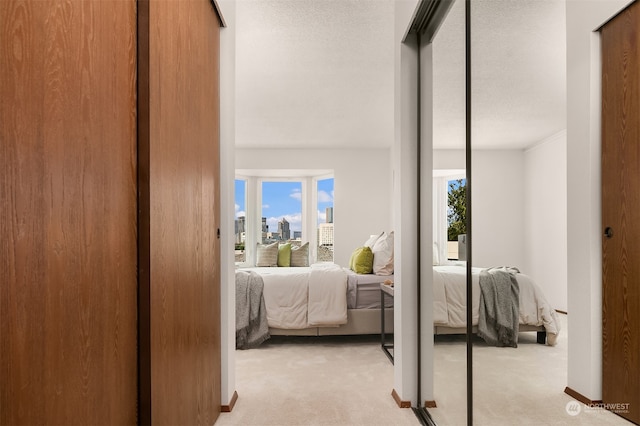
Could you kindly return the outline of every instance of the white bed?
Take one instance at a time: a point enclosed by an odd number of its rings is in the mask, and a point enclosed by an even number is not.
[[[264,295],[270,334],[275,335],[303,335],[307,336],[336,335],[379,334],[381,321],[380,302],[380,283],[393,276],[361,275],[334,264],[316,264],[309,267],[258,267],[241,269],[257,272],[264,280]],[[393,299],[385,298],[385,332],[393,333]]]

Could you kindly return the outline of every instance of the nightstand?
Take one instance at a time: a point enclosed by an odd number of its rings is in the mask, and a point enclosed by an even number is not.
[[[386,342],[385,329],[385,297],[394,297],[394,287],[380,282],[381,306],[380,310],[381,312],[381,348],[393,365],[394,361],[394,357],[390,350],[393,351],[394,346],[392,341],[391,343]]]

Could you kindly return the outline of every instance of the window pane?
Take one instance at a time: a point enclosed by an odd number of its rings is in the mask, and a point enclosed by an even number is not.
[[[447,248],[449,260],[466,260],[466,252],[464,249],[466,241],[466,179],[448,180],[448,192],[447,196],[448,200],[447,213],[447,235],[448,239]]]
[[[245,262],[246,258],[245,249],[246,227],[246,180],[235,179],[235,262]]]
[[[317,230],[318,234],[318,262],[333,262],[334,258],[334,178],[328,179],[318,180],[317,184],[318,218]]]
[[[302,182],[262,182],[261,235],[259,240],[263,243],[270,243],[276,241],[290,241],[297,238],[300,242],[302,238]]]

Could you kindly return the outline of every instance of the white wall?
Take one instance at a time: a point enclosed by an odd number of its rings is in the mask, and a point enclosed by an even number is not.
[[[535,145],[524,152],[524,214],[525,240],[523,269],[539,284],[551,305],[558,310],[567,311],[567,192],[566,175],[567,167],[566,144],[566,130]]]
[[[230,405],[235,391],[235,280],[233,247],[234,249],[234,222],[235,218],[234,201],[234,185],[235,115],[235,49],[236,31],[235,27],[236,5],[234,0],[218,0],[226,25],[220,32],[220,196],[221,206],[220,210],[221,218],[220,224],[221,228],[220,257],[221,295],[221,405]]]
[[[395,134],[392,152],[393,190],[391,206],[393,213],[393,222],[396,232],[394,242],[395,262],[394,331],[394,377],[393,388],[401,401],[410,401],[413,407],[418,403],[417,358],[417,267],[417,249],[418,237],[416,232],[417,218],[417,155],[418,93],[418,46],[414,36],[408,44],[403,44],[402,41],[416,6],[416,0],[396,0],[395,5],[395,18],[394,41],[395,50],[394,87],[394,110]]]
[[[421,405],[427,401],[435,401],[434,390],[434,348],[433,325],[433,275],[432,271],[433,251],[433,172],[432,167],[433,159],[434,121],[434,96],[433,45],[421,40],[420,51],[420,111],[421,115],[420,120],[421,125],[420,152],[420,230],[419,240],[420,248],[420,257],[419,261],[421,266],[419,279],[421,292],[420,309],[420,329],[421,357],[419,361],[421,366],[421,394],[419,398]]]
[[[433,170],[451,170],[455,169],[462,170],[466,169],[466,160],[465,151],[462,149],[453,149],[445,150],[435,149],[433,157]]]
[[[524,153],[520,150],[473,150],[472,155],[472,203],[473,265],[480,267],[505,266],[516,266],[524,272],[525,265],[524,198]],[[434,150],[433,169],[465,169],[465,155],[463,150]]]
[[[392,230],[389,201],[391,196],[392,174],[390,167],[390,149],[308,149],[235,149],[235,165],[237,169],[332,169],[334,173],[334,262],[343,266],[347,266],[352,252],[363,244],[371,234]]]
[[[599,36],[593,32],[628,4],[629,0],[567,0],[567,174],[568,288],[568,326],[570,330],[568,346],[568,387],[592,400],[601,400],[602,346],[602,306],[600,184],[600,69]]]
[[[472,155],[472,213],[473,265],[482,267],[503,266],[514,266],[522,268],[524,264],[524,232],[523,219],[524,199],[523,188],[524,184],[523,167],[524,159],[522,150],[473,150]]]

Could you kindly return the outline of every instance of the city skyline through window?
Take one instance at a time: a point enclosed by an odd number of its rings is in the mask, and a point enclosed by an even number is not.
[[[238,264],[253,260],[253,244],[258,243],[266,244],[274,242],[290,242],[294,245],[300,245],[308,242],[315,243],[316,250],[311,250],[312,261],[333,261],[334,177],[321,178],[303,177],[299,179],[266,179],[255,176],[242,177],[235,178],[235,259]],[[315,201],[315,206],[309,203]]]
[[[247,196],[246,191],[246,180],[240,179],[235,179],[234,191],[235,203],[235,262],[244,263],[246,259],[245,245],[246,231],[246,200]]]
[[[285,241],[293,239],[296,232],[302,233],[302,182],[298,181],[262,181],[262,197],[261,216],[262,220],[261,229],[262,234],[261,239],[262,242],[268,242],[278,240]]]
[[[317,245],[318,261],[325,262],[333,262],[334,246],[334,178],[328,178],[326,179],[319,179],[317,183]]]

